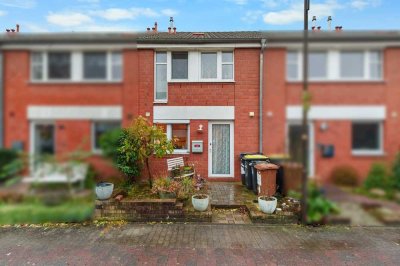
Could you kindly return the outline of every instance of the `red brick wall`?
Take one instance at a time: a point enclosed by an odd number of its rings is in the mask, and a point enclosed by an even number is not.
[[[356,168],[363,180],[366,176],[372,161],[390,161],[400,149],[400,94],[398,90],[400,82],[400,48],[389,48],[384,50],[384,82],[310,82],[309,89],[312,95],[312,105],[385,105],[387,109],[387,116],[384,122],[384,146],[385,156],[352,156],[351,151],[351,121],[328,121],[329,129],[323,133],[319,129],[320,121],[315,121],[315,143],[330,144],[335,144],[335,157],[330,159],[322,158],[315,144],[315,166],[317,178],[326,182],[334,166],[342,164],[350,164]],[[285,62],[286,52],[283,48],[272,48],[266,50],[265,58],[264,105],[264,150],[268,153],[286,153],[286,118],[285,109],[287,105],[301,105],[302,82],[286,82],[286,66]],[[272,112],[272,116],[268,116],[267,112]],[[398,114],[397,118],[393,113]]]

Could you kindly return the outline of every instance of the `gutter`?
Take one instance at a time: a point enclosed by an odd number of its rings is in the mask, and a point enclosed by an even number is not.
[[[264,37],[261,41],[260,60],[260,72],[259,97],[259,153],[263,155],[263,83],[263,79],[264,67],[263,69],[264,61],[264,51],[266,47],[267,40]]]

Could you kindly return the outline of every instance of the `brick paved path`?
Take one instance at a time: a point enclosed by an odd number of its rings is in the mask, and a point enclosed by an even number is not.
[[[371,227],[367,228],[357,227],[350,228],[342,227],[308,228],[297,226],[216,225],[184,224],[130,224],[120,227],[98,227],[92,226],[68,228],[0,228],[0,265],[178,265],[304,265],[340,265],[344,264],[359,265],[398,265],[400,260],[400,228]]]

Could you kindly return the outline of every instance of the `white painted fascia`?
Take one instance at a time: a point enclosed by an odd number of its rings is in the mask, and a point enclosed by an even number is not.
[[[400,42],[396,41],[390,42],[353,42],[349,43],[337,42],[315,43],[310,42],[309,47],[311,49],[383,49],[387,47],[400,47]],[[281,43],[269,43],[267,48],[277,48],[298,49],[302,49],[302,42],[283,42]]]
[[[321,119],[326,120],[365,120],[363,121],[372,120],[384,120],[386,117],[386,107],[381,105],[353,105],[355,106],[347,105],[334,106],[324,105],[317,105],[315,106],[311,106],[308,116],[309,120],[317,120]],[[286,106],[286,120],[302,120],[302,106]]]
[[[169,120],[167,121],[176,120],[190,120],[194,119],[209,120],[234,120],[235,116],[235,106],[154,106],[153,109],[154,117],[154,121]]]
[[[119,51],[125,49],[137,49],[137,44],[5,44],[1,46],[1,49],[6,50],[19,50],[42,51],[55,51],[59,50],[68,51],[73,51],[75,50],[80,51],[84,50],[97,51],[103,51],[108,50],[106,51],[114,50]]]
[[[230,48],[228,49],[237,48],[260,48],[262,44],[258,43],[219,43],[215,44],[137,44],[137,48],[140,49],[164,49],[168,50],[170,49],[185,50],[190,49],[188,50],[205,49],[217,49]]]
[[[122,106],[36,106],[30,105],[27,109],[27,116],[29,120],[61,120],[59,119],[68,120],[121,120],[123,116],[122,113]]]

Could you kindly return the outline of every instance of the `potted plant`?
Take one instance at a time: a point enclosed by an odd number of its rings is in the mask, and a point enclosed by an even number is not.
[[[207,189],[206,180],[199,175],[198,174],[196,178],[195,176],[194,185],[195,189],[199,191],[198,193],[197,193],[192,196],[192,204],[195,210],[200,211],[206,211],[209,205],[209,195],[205,192],[207,192]]]
[[[192,197],[192,204],[195,210],[199,211],[203,211],[207,210],[207,209],[209,205],[209,195],[205,194],[194,194]]]
[[[183,167],[183,174],[189,174],[193,173],[193,167],[191,166],[187,166],[189,165]]]
[[[106,200],[110,198],[113,192],[114,186],[114,184],[109,182],[101,182],[97,184],[96,185],[95,192],[98,200]]]
[[[161,199],[167,199],[176,198],[176,194],[180,187],[180,183],[176,181],[169,177],[161,177],[156,179],[153,183],[152,190],[153,193],[158,194]]]
[[[277,198],[273,197],[263,196],[259,196],[258,199],[259,206],[262,212],[267,214],[271,214],[275,211],[277,204]]]
[[[195,180],[191,177],[188,176],[183,178],[178,182],[180,182],[180,186],[177,197],[182,200],[186,200],[190,198],[190,197],[193,193],[195,189]]]

